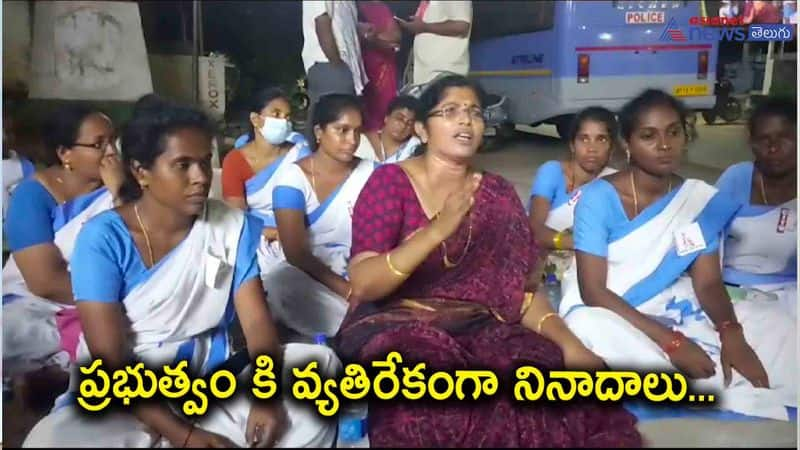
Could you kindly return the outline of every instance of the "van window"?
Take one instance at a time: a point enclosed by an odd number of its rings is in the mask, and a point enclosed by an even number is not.
[[[667,9],[684,7],[688,5],[688,0],[683,0],[678,1],[674,0],[668,1],[663,0],[659,1],[648,1],[636,0],[632,1],[628,0],[614,0],[611,7],[622,10],[635,10],[662,9]]]
[[[482,40],[492,38],[547,30],[553,28],[555,3],[553,0],[543,1],[509,1],[487,0],[477,0],[472,2],[473,6],[473,19],[472,40]]]

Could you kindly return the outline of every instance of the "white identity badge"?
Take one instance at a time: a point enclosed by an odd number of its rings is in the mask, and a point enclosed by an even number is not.
[[[205,269],[205,281],[207,286],[212,289],[217,289],[220,279],[224,278],[225,274],[227,273],[228,265],[220,259],[209,255],[207,258]]]
[[[680,257],[699,251],[706,249],[707,246],[701,230],[698,223],[694,222],[676,231],[674,236],[677,253]]]

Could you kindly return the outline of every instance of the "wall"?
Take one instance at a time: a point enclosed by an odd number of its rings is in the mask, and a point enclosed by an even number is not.
[[[184,103],[192,103],[192,55],[158,54],[149,54],[149,60],[154,92],[162,96]]]
[[[12,1],[3,1],[2,7],[3,25],[3,50],[3,81],[4,89],[12,88],[15,84],[27,87],[30,73],[31,42],[32,38],[31,23],[31,10],[27,1],[16,0]]]

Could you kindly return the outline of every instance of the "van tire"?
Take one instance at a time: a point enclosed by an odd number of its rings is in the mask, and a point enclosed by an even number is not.
[[[497,135],[502,141],[509,140],[515,137],[516,133],[516,127],[514,123],[509,122],[505,122],[495,127]]]
[[[733,98],[729,98],[722,108],[721,107],[720,115],[725,122],[730,123],[734,122],[740,119],[742,115],[742,108],[741,104],[738,99]]]
[[[706,124],[711,125],[715,123],[717,116],[716,110],[715,109],[711,109],[709,110],[705,110],[701,111],[701,114]]]

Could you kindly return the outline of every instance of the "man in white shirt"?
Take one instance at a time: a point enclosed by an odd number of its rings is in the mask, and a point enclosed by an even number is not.
[[[423,84],[429,82],[442,72],[451,72],[466,76],[469,70],[469,38],[471,33],[472,15],[472,5],[470,1],[440,0],[422,0],[416,14],[407,21],[396,18],[400,26],[407,31],[415,35],[413,47],[413,84]]]
[[[333,0],[335,1],[302,1],[302,18],[304,42],[302,56],[307,76],[310,103],[308,125],[313,119],[314,106],[322,96],[332,94],[343,94],[360,95],[368,81],[363,64],[359,40],[359,32],[368,33],[370,28],[359,26],[357,6],[354,1]]]

